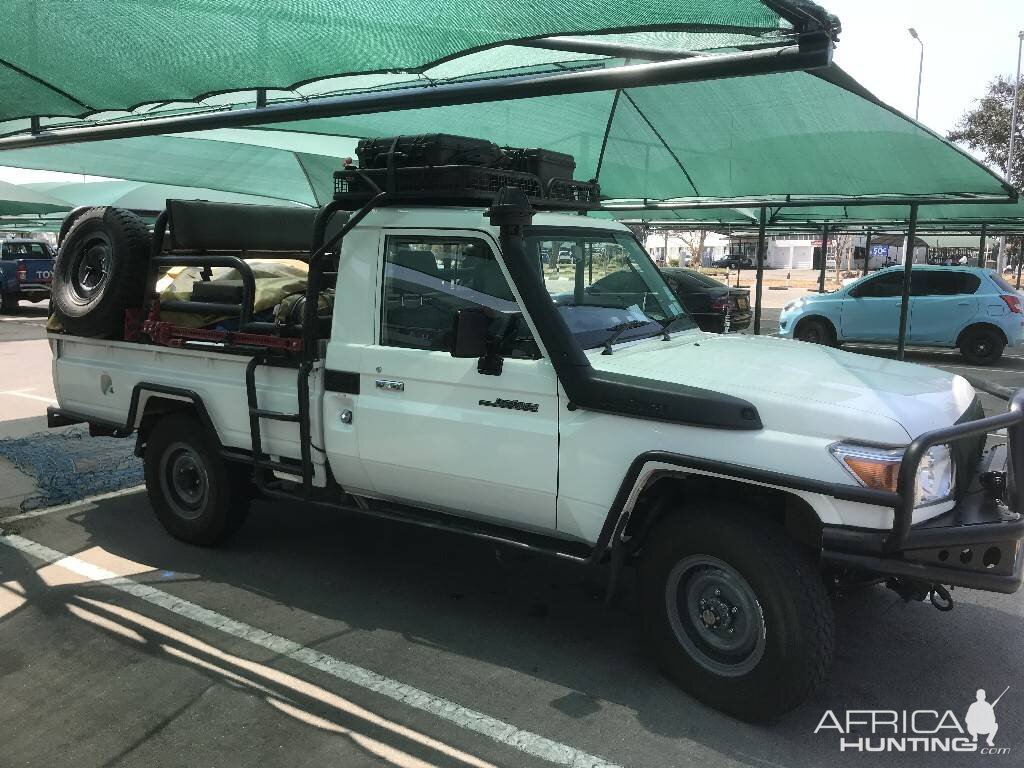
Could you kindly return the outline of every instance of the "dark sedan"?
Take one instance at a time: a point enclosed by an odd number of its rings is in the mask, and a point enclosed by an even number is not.
[[[717,268],[738,269],[749,269],[754,267],[754,262],[751,257],[739,254],[731,254],[713,261],[712,265]]]
[[[666,268],[661,270],[667,284],[702,330],[713,332],[723,332],[725,328],[725,316],[729,315],[729,331],[736,331],[748,328],[751,320],[749,290],[733,288],[695,270],[684,268]]]

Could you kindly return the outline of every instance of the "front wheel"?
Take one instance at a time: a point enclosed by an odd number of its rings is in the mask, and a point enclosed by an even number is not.
[[[146,441],[144,470],[148,495],[157,518],[172,536],[187,543],[203,546],[212,546],[222,542],[242,525],[248,513],[251,493],[239,468],[229,464],[220,456],[214,439],[197,419],[188,414],[172,413],[162,418],[153,428]]]
[[[976,365],[993,365],[1001,359],[1005,346],[1003,339],[998,332],[989,328],[977,328],[966,333],[962,339],[959,346],[961,356],[969,363]]]
[[[834,332],[830,325],[825,321],[816,319],[808,319],[800,323],[796,330],[795,335],[796,339],[805,342],[826,345],[832,345],[835,343]]]
[[[807,552],[776,526],[756,519],[756,513],[727,509],[678,510],[664,519],[651,534],[641,560],[640,579],[647,637],[664,672],[691,695],[715,708],[744,720],[766,720],[780,715],[804,701],[824,679],[831,662],[834,628],[831,604],[816,566]]]

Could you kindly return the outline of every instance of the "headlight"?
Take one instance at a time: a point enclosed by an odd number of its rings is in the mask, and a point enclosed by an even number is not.
[[[902,449],[893,450],[847,444],[836,444],[830,447],[830,452],[851,475],[864,487],[897,493],[897,482],[903,453]],[[953,495],[955,488],[954,462],[948,445],[937,445],[928,450],[920,463],[915,481],[915,507],[937,503],[949,499]]]
[[[794,310],[803,305],[806,300],[805,298],[800,298],[786,303],[783,308],[783,312],[788,312]]]
[[[920,463],[915,484],[915,506],[922,506],[935,503],[949,499],[953,495],[955,488],[955,465],[949,446],[948,444],[934,446],[926,452]]]

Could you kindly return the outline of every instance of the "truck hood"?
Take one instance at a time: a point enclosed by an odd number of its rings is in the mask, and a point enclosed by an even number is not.
[[[877,442],[903,443],[927,431],[954,424],[972,404],[976,392],[964,378],[930,367],[847,352],[824,346],[773,337],[693,333],[678,335],[671,341],[648,339],[615,348],[613,355],[589,354],[590,362],[596,369],[697,387],[744,399],[757,407],[765,428]]]

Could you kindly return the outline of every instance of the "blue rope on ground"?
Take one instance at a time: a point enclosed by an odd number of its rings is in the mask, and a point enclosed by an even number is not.
[[[134,486],[143,482],[143,462],[134,455],[134,440],[104,437],[89,437],[87,430],[74,429],[63,432],[41,432],[21,438],[0,440],[0,455],[22,472],[35,480],[39,492],[21,503],[22,511],[74,501],[89,496]]]

